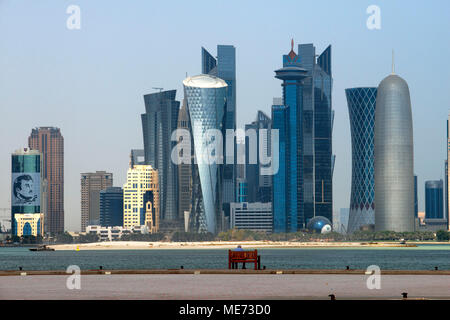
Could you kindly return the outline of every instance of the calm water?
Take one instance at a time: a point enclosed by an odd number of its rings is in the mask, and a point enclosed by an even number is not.
[[[25,248],[0,248],[0,270],[17,270],[20,265],[25,270],[64,270],[70,265],[78,265],[82,269],[96,269],[101,265],[106,269],[175,269],[183,265],[185,269],[227,269],[227,249],[169,250],[104,250],[32,252]],[[450,245],[422,245],[414,248],[335,248],[331,249],[319,248],[260,249],[261,263],[269,269],[344,269],[346,265],[356,269],[364,269],[373,264],[378,265],[382,269],[427,270],[432,270],[436,265],[442,270],[450,270]]]

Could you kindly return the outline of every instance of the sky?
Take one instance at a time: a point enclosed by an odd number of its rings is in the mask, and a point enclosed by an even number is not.
[[[289,53],[291,38],[296,43],[314,43],[318,55],[331,43],[332,49],[334,129],[333,134],[333,152],[336,156],[333,186],[334,211],[349,207],[351,182],[351,142],[348,109],[344,90],[351,87],[376,86],[391,72],[392,50],[395,50],[395,72],[408,82],[412,101],[414,137],[414,167],[419,187],[419,212],[424,210],[424,184],[426,180],[444,179],[444,162],[446,158],[446,121],[450,106],[450,62],[449,19],[450,5],[449,0],[419,1],[396,0],[262,1],[245,0],[174,1],[40,0],[0,0],[0,208],[10,208],[11,168],[11,152],[26,146],[32,128],[40,126],[55,126],[60,128],[65,140],[65,229],[73,231],[80,230],[80,173],[105,170],[113,173],[116,187],[124,184],[129,162],[130,149],[143,147],[140,114],[145,111],[143,95],[154,92],[152,88],[177,89],[177,99],[182,100],[182,81],[187,75],[201,74],[201,46],[215,55],[217,44],[227,44],[236,46],[237,80],[237,118],[239,127],[253,121],[259,109],[269,114],[272,98],[281,96],[281,82],[274,78],[274,70],[282,66],[282,55]],[[371,4],[380,7],[381,28],[369,30],[365,24],[370,15],[366,11]],[[80,29],[68,29],[66,23],[71,14],[65,12],[70,4],[80,7]]]

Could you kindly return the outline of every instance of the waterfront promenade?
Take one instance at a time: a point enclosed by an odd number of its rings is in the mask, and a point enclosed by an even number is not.
[[[401,299],[402,292],[407,292],[410,299],[450,299],[450,272],[422,273],[418,272],[406,274],[381,274],[381,289],[367,289],[367,280],[369,276],[360,271],[351,271],[347,273],[340,271],[333,274],[323,270],[316,274],[307,273],[303,270],[303,274],[277,274],[271,271],[259,272],[221,273],[217,270],[207,275],[207,271],[179,271],[167,271],[167,274],[156,273],[152,274],[104,274],[105,271],[94,271],[99,274],[82,274],[80,278],[81,289],[69,290],[66,285],[69,275],[52,275],[0,276],[0,299],[159,299],[312,299],[329,299],[328,294],[334,294],[339,299]],[[186,274],[176,274],[182,272]]]

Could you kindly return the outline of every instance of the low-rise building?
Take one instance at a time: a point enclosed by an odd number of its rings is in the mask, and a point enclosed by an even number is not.
[[[268,202],[269,203],[254,202],[256,203],[241,202],[243,203],[230,203],[230,228],[242,229],[260,232],[272,233],[273,229],[272,203]]]

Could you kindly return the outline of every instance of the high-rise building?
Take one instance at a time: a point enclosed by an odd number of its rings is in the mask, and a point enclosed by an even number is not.
[[[272,124],[270,117],[261,111],[258,111],[256,119],[250,124],[245,125],[246,132],[251,131],[256,134],[247,134],[245,139],[245,152],[246,166],[245,173],[248,186],[248,202],[262,202],[264,203],[272,201],[272,175],[261,175],[261,170],[265,165],[261,164],[261,162],[257,160],[261,151],[265,155],[270,156],[271,154],[270,144],[271,138],[270,132]],[[257,163],[250,163],[251,156],[250,153],[252,153]],[[260,150],[261,146],[264,150]],[[266,132],[263,134],[263,129]]]
[[[178,216],[184,220],[184,214],[191,211],[192,189],[192,165],[190,164],[182,163],[178,165],[178,178],[179,186],[178,201],[179,209]],[[187,104],[186,99],[183,99],[182,107],[181,107],[178,118],[178,129],[186,130],[190,131],[190,123],[189,116],[187,110]],[[181,135],[177,139],[179,143],[184,143]],[[180,152],[184,152],[183,148]],[[180,157],[184,156],[180,153]]]
[[[137,226],[145,225],[151,228],[147,206],[150,201],[151,205],[153,216],[151,220],[153,222],[159,222],[159,214],[160,210],[159,203],[159,195],[158,170],[153,169],[151,165],[137,165],[132,168],[129,168],[127,174],[127,181],[124,185],[123,190],[123,227],[130,228]]]
[[[272,198],[273,204],[273,233],[285,233],[289,228],[287,221],[287,197],[288,193],[287,174],[287,154],[288,150],[287,147],[288,143],[287,122],[287,107],[282,105],[273,103],[272,108],[272,128],[279,131],[279,156],[278,154],[279,167],[278,172],[273,176],[272,185],[272,190],[273,194]]]
[[[347,232],[351,233],[358,230],[363,226],[374,225],[375,221],[374,187],[374,136],[375,114],[377,88],[371,87],[363,87],[359,88],[345,89],[349,111],[352,147],[352,178],[350,204],[350,208]]]
[[[194,164],[193,176],[194,182],[193,189],[192,218],[193,230],[201,232],[208,232],[215,233],[222,230],[224,218],[223,214],[222,191],[223,150],[215,150],[220,147],[219,141],[224,137],[224,119],[227,108],[227,83],[222,79],[209,75],[202,74],[197,76],[186,78],[183,82],[192,132],[195,155],[197,164]],[[220,136],[216,136],[212,130],[220,131]]]
[[[46,181],[47,198],[45,224],[45,231],[54,234],[64,232],[64,140],[59,128],[51,127],[40,127],[32,129],[29,139],[29,147],[34,150],[39,150],[42,155],[42,176]]]
[[[171,90],[150,94],[144,95],[146,113],[141,115],[143,131],[143,135],[145,155],[145,164],[150,165],[158,171],[159,177],[160,209],[162,221],[173,221],[182,218],[178,216],[178,171],[176,166],[171,159],[171,153],[177,142],[171,139],[173,133],[177,128],[180,102],[175,100],[176,90]]]
[[[212,56],[206,49],[202,47],[202,74],[207,74],[218,77],[226,82],[228,86],[227,93],[227,103],[225,113],[225,118],[224,123],[225,129],[229,129],[236,130],[236,50],[234,46],[230,45],[217,45],[217,59]],[[236,179],[237,174],[236,169],[236,155],[237,151],[236,144],[234,144],[234,164],[230,164],[228,160],[224,166],[223,171],[223,202],[225,207],[225,211],[229,210],[229,203],[234,202],[235,201]]]
[[[375,116],[374,153],[375,185],[375,231],[382,231],[386,230],[400,232],[415,231],[414,211],[414,182],[413,159],[413,138],[412,115],[409,89],[406,80],[393,73],[381,81],[378,87]]]
[[[237,182],[237,189],[238,187],[237,193],[237,197],[236,201],[237,203],[248,202],[248,184],[246,180],[244,179],[238,179]]]
[[[81,228],[82,232],[85,232],[88,225],[100,225],[100,191],[113,186],[113,174],[102,171],[97,171],[94,173],[81,173]]]
[[[445,173],[446,179],[446,215],[448,227],[448,230],[450,230],[450,177],[449,179],[450,173],[450,167],[448,164],[450,161],[450,114],[448,115],[447,124],[447,158],[446,165],[445,170],[446,168],[446,175]]]
[[[417,175],[414,175],[414,205],[415,219],[418,219],[418,180]]]
[[[130,168],[132,168],[136,165],[145,165],[145,154],[144,150],[140,149],[132,149],[130,153]]]
[[[11,176],[12,180],[11,197],[11,228],[12,236],[33,235],[43,234],[44,218],[43,209],[46,198],[43,188],[44,181],[42,171],[41,153],[37,150],[31,150],[27,147],[14,152],[11,157],[12,171]]]
[[[443,200],[443,180],[439,180],[435,181],[425,181],[425,219],[444,219]]]
[[[334,164],[334,158],[332,154],[332,134],[333,112],[331,106],[332,79],[331,72],[331,45],[322,54],[316,57],[315,48],[312,44],[302,44],[298,46],[298,56],[294,51],[293,40],[290,53],[283,56],[283,68],[275,71],[277,78],[283,81],[283,104],[286,108],[286,125],[285,129],[286,143],[286,163],[279,165],[286,167],[286,185],[287,195],[278,201],[286,201],[286,221],[287,225],[284,229],[290,232],[294,232],[305,227],[309,220],[316,216],[323,216],[332,221],[332,176]],[[279,207],[274,197],[273,208]],[[277,223],[278,218],[274,215],[274,223]]]
[[[123,201],[123,189],[119,187],[109,187],[104,190],[100,191],[100,225],[103,227],[108,227],[123,226],[123,212],[124,208]]]

